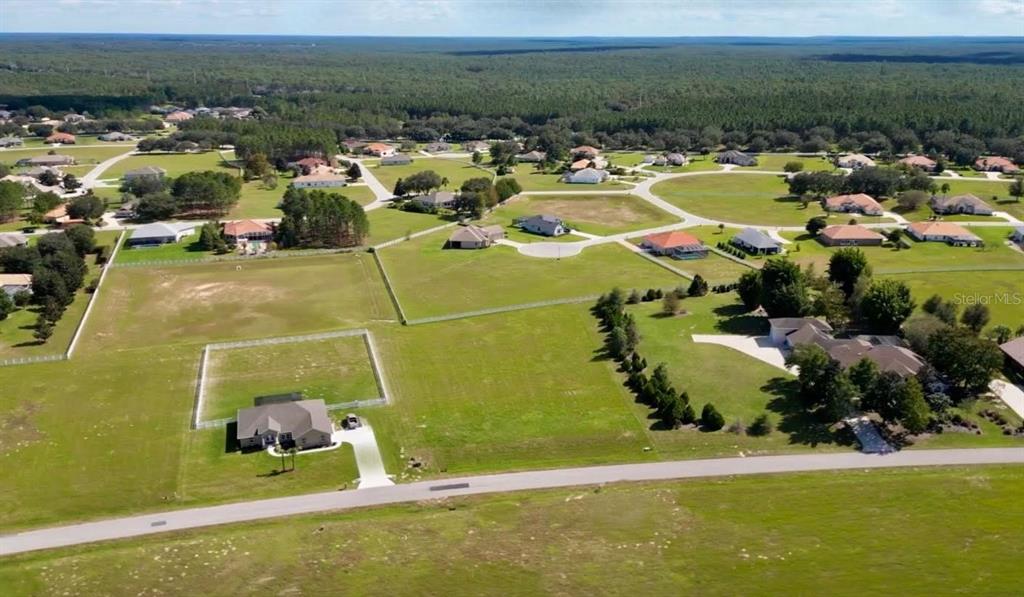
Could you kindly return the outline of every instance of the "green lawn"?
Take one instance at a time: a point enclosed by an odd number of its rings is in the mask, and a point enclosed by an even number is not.
[[[631,186],[614,180],[596,184],[569,184],[560,181],[561,173],[550,174],[536,171],[531,164],[524,164],[517,166],[516,171],[512,176],[519,182],[524,191],[570,191],[584,193],[590,192],[595,189],[600,190],[614,189],[619,190],[626,190]]]
[[[645,170],[656,172],[666,172],[670,173],[687,172],[717,171],[722,169],[721,165],[717,164],[711,155],[706,156],[696,155],[691,155],[687,164],[680,166],[659,166],[649,165],[645,167]]]
[[[693,214],[739,224],[786,225],[804,225],[809,218],[825,214],[819,204],[812,202],[804,209],[796,198],[788,196],[788,187],[783,177],[767,174],[709,174],[698,176],[675,178],[656,184],[652,189],[653,193],[676,206]],[[851,217],[847,214],[831,218],[845,222]]]
[[[371,246],[385,242],[402,238],[414,233],[451,223],[436,215],[408,212],[393,208],[378,208],[367,213],[370,229],[369,236],[364,241],[364,245]]]
[[[553,299],[583,296],[604,292],[616,285],[627,287],[676,287],[683,279],[614,244],[592,246],[579,255],[560,259],[534,258],[520,255],[512,247],[494,246],[485,250],[447,250],[442,248],[450,232],[441,231],[384,249],[379,252],[407,316],[418,318]]]
[[[748,169],[755,170],[782,172],[786,163],[793,162],[800,162],[803,166],[803,171],[832,171],[836,169],[833,163],[823,156],[811,155],[775,154],[767,153],[757,154],[758,165]]]
[[[188,172],[194,171],[217,170],[224,169],[235,174],[239,173],[237,169],[225,166],[218,152],[214,151],[209,152],[180,154],[174,153],[154,153],[132,156],[116,163],[99,176],[103,179],[120,179],[125,172],[147,166],[157,166],[166,169],[168,177],[176,177]]]
[[[607,159],[610,164],[614,166],[627,167],[634,167],[641,164],[644,156],[648,153],[640,151],[620,151],[603,153],[602,156]]]
[[[73,157],[78,165],[93,165],[113,157],[129,152],[133,148],[126,146],[91,145],[83,146],[63,146],[55,148],[49,146],[33,148],[5,150],[0,153],[0,163],[6,163],[12,165],[22,159],[46,155],[51,151]]]
[[[946,594],[953,588],[968,594],[1010,595],[1019,592],[1019,566],[1013,555],[1024,549],[1024,521],[1018,505],[1024,470],[1013,465],[810,473],[573,488],[452,499],[234,525],[13,556],[0,561],[0,581],[13,595],[96,593],[133,596],[162,586],[164,592],[194,594],[216,589],[226,594],[265,593],[330,594],[342,587],[354,594],[536,595],[541,594],[743,595],[766,594]]]
[[[170,243],[158,246],[134,248],[123,245],[116,258],[116,264],[122,264],[178,260],[188,260],[208,258],[215,254],[211,251],[203,250],[199,244],[199,233],[184,237],[179,243]]]
[[[130,347],[204,342],[283,335],[358,327],[368,321],[394,318],[394,312],[371,256],[363,253],[302,257],[161,267],[115,268],[108,274],[97,310],[90,319],[87,333],[97,347]]]
[[[923,270],[943,271],[994,268],[1015,268],[1024,270],[1024,254],[1005,246],[1004,241],[1012,229],[1008,227],[972,227],[971,231],[985,240],[987,246],[980,248],[954,247],[938,242],[918,242],[907,237],[911,245],[910,249],[897,250],[888,245],[880,247],[861,247],[877,273],[886,273]],[[802,233],[782,232],[782,236],[796,242],[786,246],[792,259],[802,264],[813,263],[819,272],[824,271],[830,257],[838,248],[826,247]],[[1001,275],[1008,278],[1015,275],[1009,272]]]
[[[937,272],[906,274],[885,274],[884,277],[903,281],[909,286],[919,307],[930,295],[937,294],[958,304],[960,313],[973,301],[982,302],[989,307],[991,314],[990,326],[1005,325],[1015,329],[1024,321],[1024,286],[1021,282],[1023,272],[970,271],[962,272]]]
[[[380,396],[363,336],[350,336],[317,341],[212,350],[209,355],[206,399],[201,418],[207,420],[233,417],[238,409],[254,406],[254,397],[299,392],[307,399],[321,399],[329,404],[376,398]]]
[[[590,234],[608,235],[666,225],[678,221],[678,219],[638,197],[629,195],[570,195],[566,196],[548,195],[520,196],[505,203],[495,214],[511,222],[515,217],[545,214],[560,217],[574,228]]]
[[[369,166],[370,172],[389,190],[393,189],[398,179],[407,177],[418,172],[431,170],[449,181],[445,188],[451,190],[457,190],[466,179],[484,177],[493,179],[493,173],[474,166],[469,160],[462,160],[438,158],[429,158],[413,155],[413,164],[407,165],[386,166],[378,165]]]
[[[0,322],[0,360],[10,358],[60,354],[65,352],[77,326],[83,315],[91,297],[83,288],[76,293],[74,301],[67,309],[55,327],[53,335],[45,344],[39,344],[33,337],[33,327],[39,313],[39,308],[33,305],[19,309]],[[89,255],[86,259],[89,270],[85,279],[85,286],[100,275],[100,268],[95,265],[95,256]],[[115,243],[120,233],[113,231],[97,232],[96,239],[98,245],[106,244],[111,245]]]

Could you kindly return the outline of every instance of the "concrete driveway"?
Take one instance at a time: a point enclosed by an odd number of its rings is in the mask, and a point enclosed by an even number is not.
[[[695,334],[691,336],[695,343],[702,343],[715,344],[736,350],[772,366],[792,374],[797,375],[797,368],[788,368],[785,363],[785,354],[782,349],[772,343],[769,337],[759,336],[724,335],[705,335]]]
[[[335,432],[332,437],[333,442],[350,443],[353,447],[360,476],[358,486],[359,490],[374,487],[383,487],[395,484],[387,474],[372,427],[365,424],[358,428],[350,430],[341,429]]]

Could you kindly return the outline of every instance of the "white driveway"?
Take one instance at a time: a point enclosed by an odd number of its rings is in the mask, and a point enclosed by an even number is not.
[[[989,388],[998,397],[1012,410],[1019,416],[1024,418],[1024,390],[1019,386],[1000,380],[993,380],[990,384]]]
[[[331,441],[352,444],[360,476],[358,483],[358,489],[364,489],[375,487],[381,487],[394,485],[393,481],[387,475],[375,436],[372,428],[364,423],[361,427],[350,430],[342,429],[334,432]]]
[[[779,369],[795,375],[797,374],[797,367],[788,368],[785,363],[785,355],[782,349],[775,345],[769,337],[761,336],[719,335],[705,335],[695,334],[691,336],[695,343],[702,343],[715,344],[736,350]]]

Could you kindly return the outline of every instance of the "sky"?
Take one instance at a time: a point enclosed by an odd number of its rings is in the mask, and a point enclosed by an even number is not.
[[[405,36],[502,36],[506,37],[569,36],[922,36],[945,35],[976,36],[1024,36],[1024,0],[554,0],[0,0],[0,32],[63,32]]]

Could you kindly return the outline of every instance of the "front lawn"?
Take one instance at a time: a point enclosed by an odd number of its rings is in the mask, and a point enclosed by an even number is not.
[[[816,155],[803,155],[762,153],[756,155],[758,165],[751,168],[743,168],[751,170],[783,172],[785,165],[790,162],[797,162],[801,163],[803,167],[801,171],[831,171],[836,170],[835,165],[825,157]]]
[[[403,211],[397,208],[381,207],[368,212],[367,216],[370,228],[369,235],[364,241],[364,245],[372,246],[389,241],[403,238],[417,232],[444,225],[450,222],[436,215]]]
[[[440,158],[428,158],[421,155],[412,155],[413,164],[405,165],[365,165],[387,190],[392,190],[399,178],[406,178],[413,174],[423,171],[433,171],[443,178],[448,178],[448,184],[443,188],[454,191],[458,190],[464,181],[473,178],[493,178],[493,172],[475,166],[468,160],[463,160]]]
[[[652,192],[670,203],[693,214],[736,224],[787,225],[803,225],[812,217],[825,215],[819,203],[812,202],[804,209],[798,199],[788,195],[788,185],[783,177],[767,174],[742,174],[724,173],[674,178],[657,184],[652,188]],[[844,223],[851,218],[845,213],[840,219]]]
[[[241,174],[237,168],[226,166],[217,150],[198,153],[150,153],[131,156],[116,163],[98,176],[102,179],[120,179],[125,172],[147,166],[155,166],[163,168],[167,171],[167,176],[173,178],[192,171],[222,170],[237,174]]]
[[[529,196],[523,195],[509,201],[496,211],[495,215],[512,220],[520,216],[529,216],[539,214],[552,215],[563,219],[572,227],[591,234],[608,235],[666,225],[679,220],[638,197],[629,195],[595,195],[548,196],[540,195]]]

